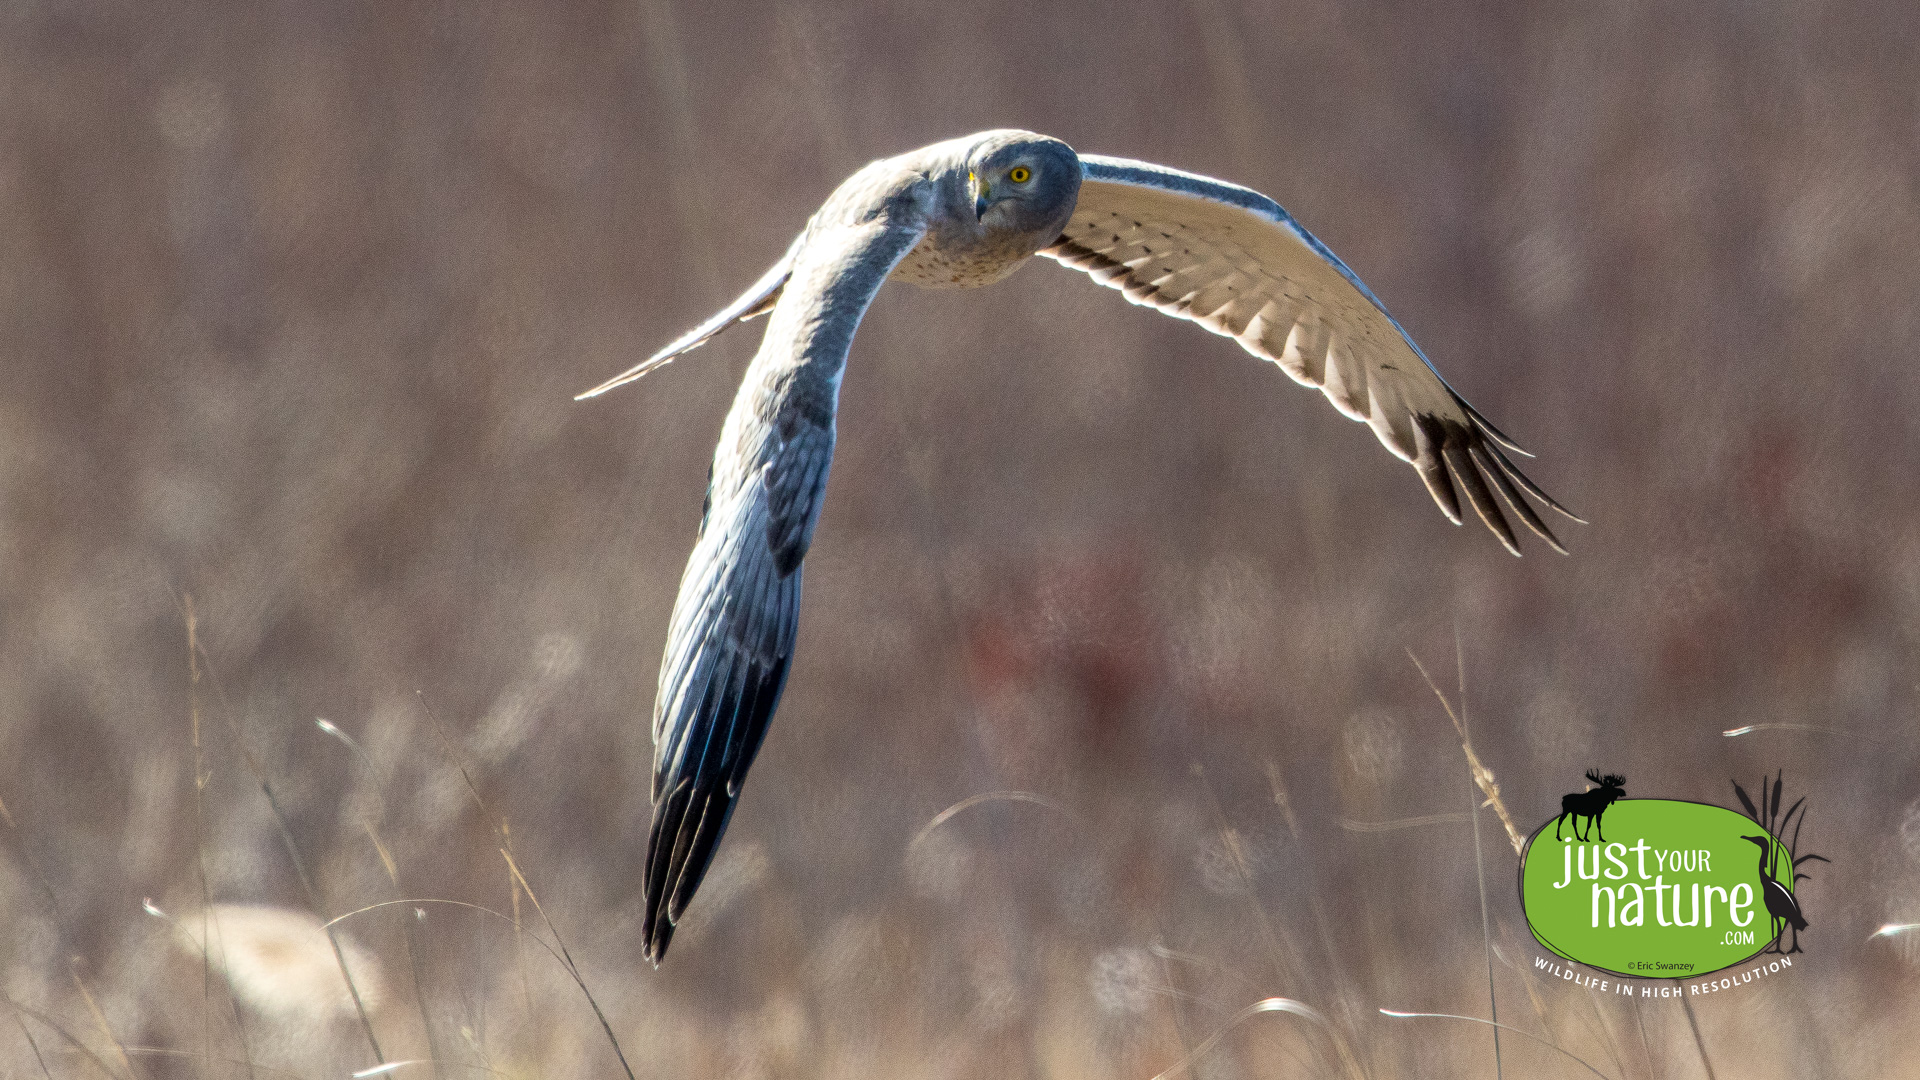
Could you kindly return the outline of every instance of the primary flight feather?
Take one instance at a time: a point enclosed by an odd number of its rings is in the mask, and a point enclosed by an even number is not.
[[[1453,523],[1461,522],[1459,492],[1508,549],[1519,555],[1517,540],[1493,494],[1555,550],[1565,550],[1526,497],[1579,521],[1517,469],[1506,451],[1521,451],[1450,388],[1359,277],[1269,198],[1234,184],[1137,161],[1075,153],[1065,142],[1028,132],[1002,129],[941,143],[863,167],[833,193],[775,265],[731,305],[634,368],[579,396],[588,399],[631,381],[742,321],[769,314],[765,335],[722,428],[700,531],[680,586],[660,674],[654,714],[653,814],[644,881],[646,955],[657,965],[714,854],[784,686],[796,636],[801,568],[819,512],[834,445],[838,392],[853,334],[876,292],[889,279],[930,287],[973,287],[1000,280],[1036,253],[1085,272],[1136,302],[1197,322],[1323,392],[1344,414],[1368,424],[1390,451],[1413,464],[1435,502]]]

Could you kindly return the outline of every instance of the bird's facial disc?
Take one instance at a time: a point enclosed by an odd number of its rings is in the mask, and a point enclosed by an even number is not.
[[[1020,156],[1009,160],[995,161],[990,165],[985,163],[969,170],[969,184],[977,220],[983,220],[993,207],[1012,200],[1029,200],[1035,193],[1038,168],[1036,163]]]
[[[969,190],[977,220],[991,227],[1020,233],[1057,231],[1071,213],[1078,192],[1081,170],[1077,156],[1063,143],[1052,140],[1035,140],[1023,143],[997,146],[969,164]]]

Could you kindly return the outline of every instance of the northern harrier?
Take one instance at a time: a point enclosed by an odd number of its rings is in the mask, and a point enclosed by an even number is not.
[[[973,287],[998,281],[1037,253],[1084,272],[1133,301],[1200,324],[1323,392],[1342,413],[1367,424],[1394,455],[1414,465],[1435,502],[1455,525],[1462,521],[1456,483],[1485,524],[1517,555],[1518,543],[1492,492],[1551,547],[1565,551],[1516,486],[1554,510],[1579,521],[1521,473],[1505,453],[1520,450],[1450,388],[1359,277],[1272,200],[1247,188],[1149,163],[1077,153],[1061,140],[1003,129],[948,141],[868,165],[839,186],[775,265],[733,303],[635,368],[579,396],[593,397],[637,378],[735,324],[770,312],[767,330],[722,428],[698,538],[681,583],[660,674],[654,716],[653,814],[646,869],[646,955],[657,965],[709,864],[784,686],[795,642],[802,564],[815,527],[834,446],[838,394],[851,339],[873,296],[889,278],[930,287]]]

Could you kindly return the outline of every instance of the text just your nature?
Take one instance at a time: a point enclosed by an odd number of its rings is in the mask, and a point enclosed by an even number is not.
[[[1591,881],[1591,928],[1601,928],[1604,913],[1606,927],[1644,925],[1650,896],[1653,919],[1661,926],[1713,926],[1716,906],[1723,908],[1725,921],[1736,927],[1748,927],[1755,920],[1753,888],[1744,881],[1729,888],[1708,884],[1680,876],[1711,873],[1711,852],[1705,849],[1655,849],[1642,837],[1632,846],[1617,842],[1591,846],[1563,840],[1563,876],[1554,889],[1576,888],[1575,879]],[[1621,882],[1617,886],[1602,884],[1602,880]],[[1683,895],[1687,901],[1683,918]],[[1649,873],[1650,854],[1653,872]]]

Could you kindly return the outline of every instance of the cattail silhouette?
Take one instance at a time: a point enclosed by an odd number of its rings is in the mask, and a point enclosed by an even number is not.
[[[1823,855],[1798,853],[1799,833],[1805,822],[1806,797],[1799,798],[1783,815],[1780,810],[1784,785],[1783,769],[1772,781],[1771,792],[1765,776],[1759,788],[1760,804],[1758,808],[1736,780],[1732,784],[1744,811],[1766,831],[1762,836],[1742,836],[1762,848],[1759,861],[1760,889],[1764,904],[1772,917],[1773,941],[1770,951],[1790,953],[1802,951],[1798,943],[1798,932],[1808,925],[1793,894],[1800,881],[1811,876],[1798,868],[1809,861],[1830,862]],[[1792,873],[1792,886],[1784,886],[1770,874],[1770,864],[1776,859],[1774,844],[1788,860]],[[1793,927],[1792,948],[1782,950],[1778,939],[1786,931],[1782,923]],[[1789,822],[1793,825],[1791,840],[1775,839],[1783,835]]]

